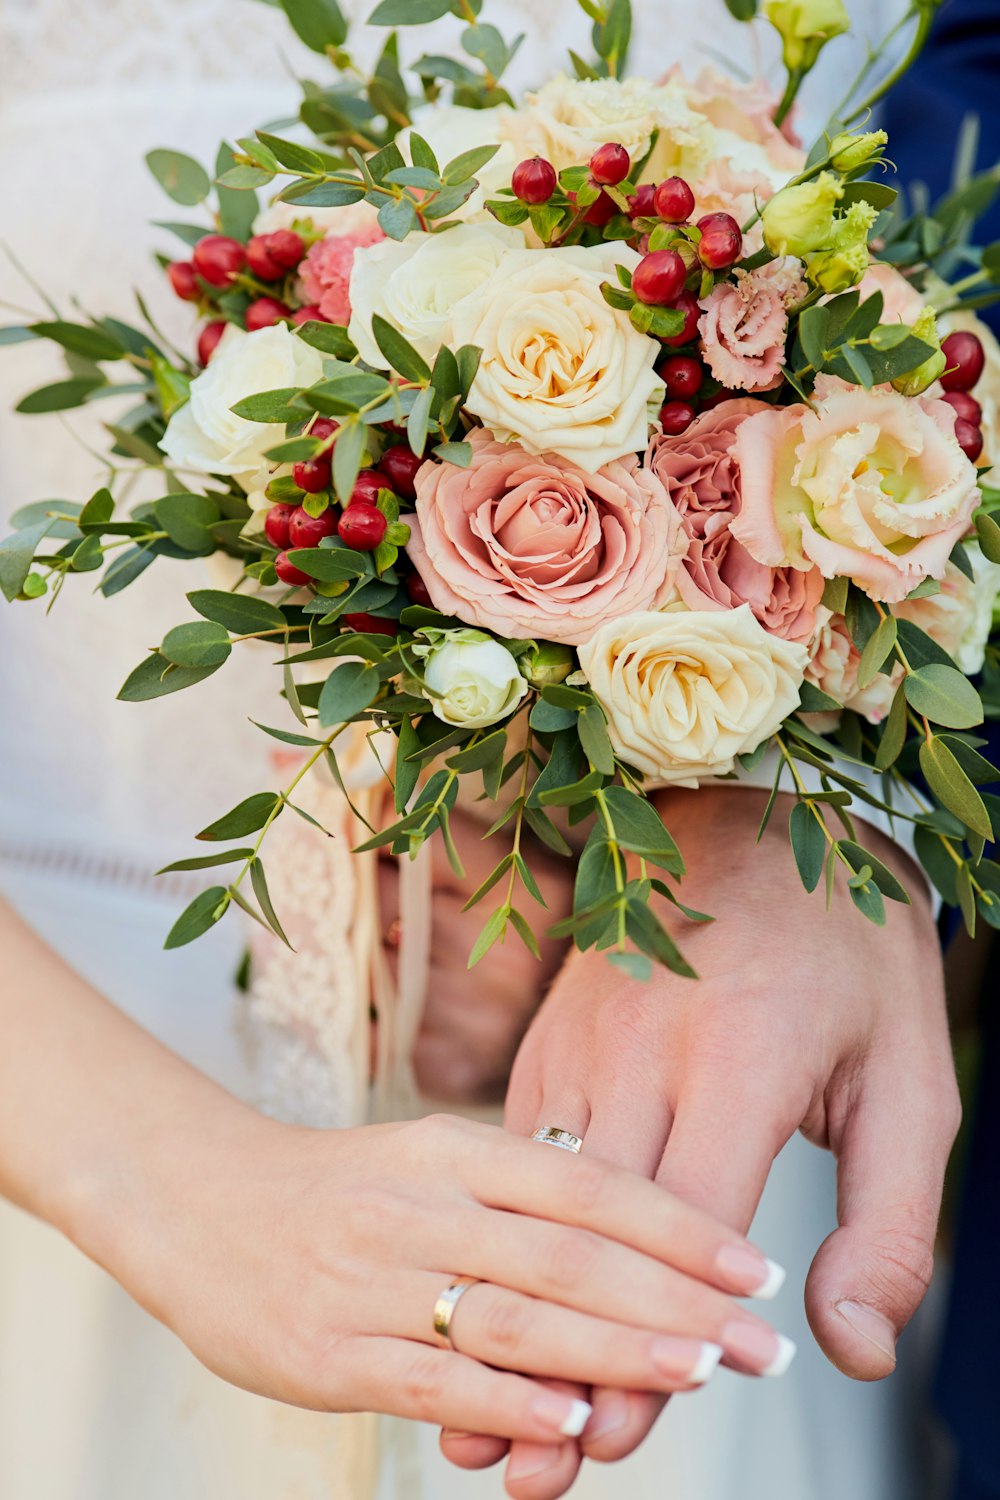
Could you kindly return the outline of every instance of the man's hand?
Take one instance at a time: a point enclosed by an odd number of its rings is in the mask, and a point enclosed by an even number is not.
[[[585,1135],[585,1151],[644,1173],[743,1231],[751,1221],[775,1155],[797,1129],[839,1158],[838,1228],[818,1250],[806,1287],[807,1312],[816,1338],[837,1367],[857,1379],[879,1379],[894,1368],[896,1338],[923,1298],[929,1280],[944,1171],[960,1116],[949,1042],[937,937],[922,876],[886,838],[867,828],[863,839],[881,860],[899,873],[914,900],[910,908],[890,902],[886,930],[877,929],[859,914],[842,888],[826,913],[822,894],[808,895],[800,885],[784,831],[791,799],[781,798],[760,847],[753,846],[764,798],[750,789],[720,787],[666,795],[660,810],[689,863],[681,898],[719,919],[708,927],[670,920],[699,977],[695,983],[659,970],[648,984],[629,982],[599,954],[571,954],[520,1049],[508,1094],[507,1125],[521,1134],[551,1123]],[[610,1429],[622,1393],[600,1392],[582,1449],[597,1459],[621,1458],[645,1435],[659,1407],[654,1399],[629,1394],[627,1419]],[[562,1493],[539,1477],[528,1488],[509,1488],[534,1500]]]

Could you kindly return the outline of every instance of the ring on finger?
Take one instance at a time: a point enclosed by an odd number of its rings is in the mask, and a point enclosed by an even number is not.
[[[547,1126],[541,1126],[532,1132],[530,1140],[552,1146],[578,1155],[583,1149],[583,1140],[574,1133],[559,1127]]]
[[[479,1283],[479,1278],[469,1277],[457,1277],[450,1282],[435,1302],[433,1312],[433,1328],[436,1341],[440,1347],[458,1352],[451,1336],[451,1325],[456,1308],[461,1298],[470,1287]]]

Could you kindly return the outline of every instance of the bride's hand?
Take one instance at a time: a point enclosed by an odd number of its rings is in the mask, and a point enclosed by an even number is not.
[[[752,1374],[779,1356],[779,1335],[725,1294],[741,1294],[766,1276],[766,1261],[740,1236],[632,1173],[451,1117],[336,1132],[282,1126],[228,1101],[200,1118],[155,1122],[130,1156],[142,1169],[105,1185],[101,1204],[91,1204],[85,1247],[214,1371],[234,1384],[289,1403],[327,1411],[375,1410],[542,1445],[582,1431],[590,1406],[525,1376],[541,1376],[662,1393],[683,1390],[705,1379],[719,1357]],[[451,1331],[459,1353],[435,1347],[431,1316],[439,1293],[458,1275],[480,1278],[457,1306]]]

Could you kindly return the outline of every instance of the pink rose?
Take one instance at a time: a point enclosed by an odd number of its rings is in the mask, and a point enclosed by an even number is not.
[[[376,223],[347,234],[330,235],[312,245],[300,267],[300,274],[306,301],[311,305],[318,305],[324,318],[330,322],[345,325],[350,321],[351,309],[349,292],[351,275],[356,251],[381,241],[386,238]]]
[[[517,445],[498,442],[485,430],[475,430],[468,437],[474,453],[468,468],[428,462],[418,471],[416,507],[408,550],[437,609],[504,636],[533,637],[574,645],[587,641],[601,625],[625,613],[655,608],[669,598],[687,538],[662,483],[632,455],[589,473],[558,455],[532,456]]]
[[[661,434],[653,438],[644,461],[664,484],[690,540],[677,577],[677,590],[691,609],[733,609],[746,602],[759,621],[771,632],[796,642],[809,639],[815,627],[816,611],[825,585],[817,569],[767,567],[755,561],[732,533],[731,524],[741,507],[741,478],[735,455],[735,438],[740,425],[755,413],[769,410],[763,403],[745,397],[727,401],[700,415],[683,434],[674,438]]]
[[[847,576],[877,601],[898,603],[926,577],[942,578],[953,546],[966,532],[979,499],[976,472],[954,438],[954,411],[944,402],[927,396],[905,397],[885,386],[868,391],[825,375],[816,382],[813,410],[803,405],[767,408],[741,424],[736,437],[736,457],[742,477],[742,509],[731,528],[753,558],[771,567],[815,564],[826,578]]]
[[[782,380],[788,322],[786,301],[781,282],[761,273],[736,271],[734,283],[720,282],[700,304],[703,312],[698,324],[706,361],[713,375],[724,387],[751,391],[772,389]]]
[[[827,618],[822,619],[810,644],[811,660],[805,671],[805,678],[846,708],[859,714],[872,724],[880,723],[888,713],[904,670],[901,663],[895,663],[888,674],[879,673],[865,689],[859,689],[857,679],[861,656],[851,639],[843,616],[835,615],[824,609],[820,613]],[[824,733],[836,726],[837,714],[810,714],[810,723]]]

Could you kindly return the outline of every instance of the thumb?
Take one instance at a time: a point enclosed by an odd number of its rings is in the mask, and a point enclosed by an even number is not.
[[[882,1379],[895,1368],[897,1338],[924,1298],[933,1272],[935,1238],[945,1171],[960,1119],[960,1105],[951,1056],[945,1051],[916,1068],[897,1058],[866,1068],[838,1145],[838,1229],[822,1244],[811,1266],[805,1293],[807,1314],[815,1337],[833,1363],[846,1374],[860,1380]]]

